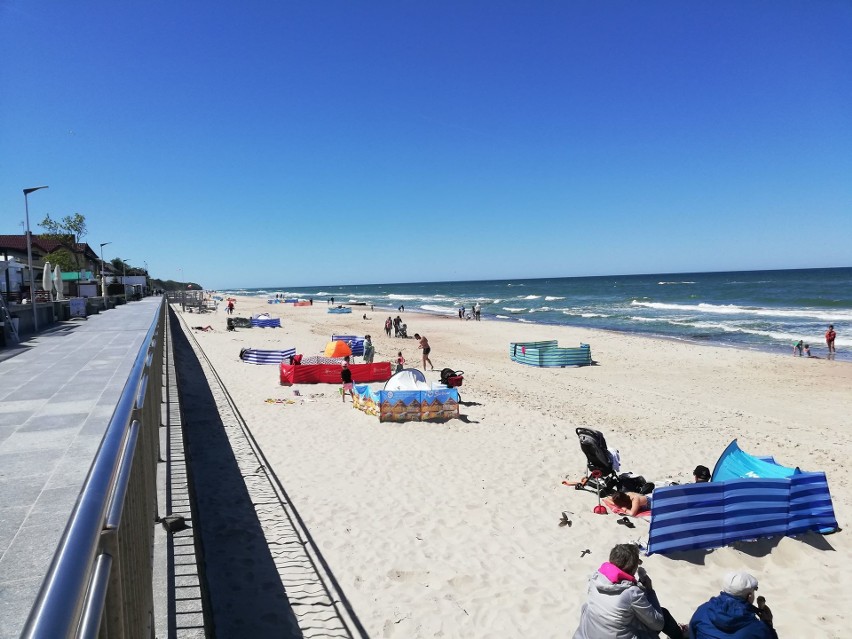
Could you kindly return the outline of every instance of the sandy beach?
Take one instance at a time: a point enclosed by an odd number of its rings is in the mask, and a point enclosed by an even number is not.
[[[580,479],[587,464],[574,431],[579,425],[603,431],[610,446],[620,451],[622,467],[655,482],[688,482],[697,463],[712,468],[721,452],[735,437],[747,453],[773,455],[781,464],[827,472],[838,523],[845,530],[850,512],[849,458],[852,454],[848,425],[852,407],[852,367],[846,363],[684,343],[602,331],[491,321],[469,321],[403,312],[409,335],[427,335],[436,372],[426,371],[428,380],[437,380],[441,367],[463,370],[461,419],[442,423],[385,424],[341,401],[337,385],[280,386],[277,366],[244,364],[238,357],[241,348],[295,349],[306,355],[320,354],[332,334],[372,335],[378,361],[392,361],[401,350],[409,366],[421,366],[417,342],[385,336],[384,320],[395,311],[355,307],[351,315],[328,314],[325,302],[306,307],[267,304],[265,299],[238,297],[235,317],[265,312],[281,318],[282,328],[225,330],[226,313],[178,314],[225,384],[250,429],[299,512],[370,637],[570,637],[577,626],[589,579],[616,543],[648,540],[648,521],[637,519],[633,530],[617,524],[618,517],[595,515],[596,495],[563,487],[562,479]],[[687,623],[696,607],[718,593],[723,573],[742,569],[757,576],[781,637],[848,637],[847,601],[852,578],[845,569],[851,556],[847,532],[832,535],[766,540],[672,558],[655,554],[643,560],[662,602],[680,623]],[[544,370],[515,364],[508,357],[509,342],[557,339],[562,347],[590,343],[596,366]],[[572,526],[558,526],[562,512],[568,511]],[[197,325],[212,325],[215,331],[190,330]],[[294,400],[290,403],[268,403],[268,399]]]

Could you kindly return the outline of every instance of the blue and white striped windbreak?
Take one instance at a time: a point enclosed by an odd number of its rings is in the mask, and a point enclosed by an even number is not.
[[[812,530],[826,532],[837,529],[837,525],[826,477],[823,472],[796,472],[785,477],[737,477],[724,481],[714,481],[726,462],[724,453],[713,472],[714,482],[698,483],[657,488],[654,492],[648,547],[648,554],[712,548],[728,545],[736,541],[763,537],[796,535]],[[746,455],[736,447],[738,463],[742,463]],[[747,465],[742,472],[754,473]],[[762,464],[767,461],[753,458]],[[726,453],[733,451],[730,446]]]
[[[251,327],[260,327],[264,328],[269,327],[281,327],[280,318],[271,318],[267,319],[251,318]]]
[[[296,354],[296,349],[292,348],[284,350],[272,350],[250,349],[251,348],[242,350],[240,357],[243,361],[255,364],[279,364],[282,362],[289,362],[289,359]]]

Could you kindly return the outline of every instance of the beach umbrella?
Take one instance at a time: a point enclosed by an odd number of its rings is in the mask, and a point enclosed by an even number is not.
[[[60,266],[57,264],[54,269],[53,280],[56,291],[56,300],[59,301],[64,299],[63,294],[63,290]]]
[[[51,265],[48,260],[44,265],[42,284],[44,289],[48,293],[48,297],[52,300],[52,272]]]

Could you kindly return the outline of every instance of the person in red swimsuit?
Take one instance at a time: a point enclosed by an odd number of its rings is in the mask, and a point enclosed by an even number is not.
[[[828,348],[829,353],[835,353],[835,343],[836,333],[834,330],[833,325],[829,325],[828,329],[825,334],[826,343]]]

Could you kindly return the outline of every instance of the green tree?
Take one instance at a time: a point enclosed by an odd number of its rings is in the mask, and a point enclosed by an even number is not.
[[[38,225],[47,231],[41,234],[41,237],[55,241],[61,244],[60,248],[45,256],[45,260],[55,264],[59,264],[61,269],[67,271],[73,271],[80,270],[83,257],[78,249],[77,245],[87,233],[86,221],[83,215],[77,213],[73,215],[64,217],[59,221],[53,220],[49,213]]]

